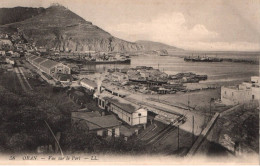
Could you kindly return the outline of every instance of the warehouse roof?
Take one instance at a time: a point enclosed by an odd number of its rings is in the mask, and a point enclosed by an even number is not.
[[[27,54],[27,56],[26,54],[27,58],[29,58],[35,55],[31,54]]]
[[[32,56],[28,59],[33,60],[40,57],[38,56],[34,55]]]
[[[36,64],[39,64],[47,59],[39,57],[33,60]]]
[[[48,60],[44,62],[40,65],[46,68],[50,68],[55,66],[59,64],[60,64],[60,63],[47,59]]]

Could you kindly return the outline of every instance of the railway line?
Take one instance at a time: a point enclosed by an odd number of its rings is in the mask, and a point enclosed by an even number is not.
[[[177,127],[174,127],[172,128],[166,133],[155,141],[153,144],[154,145],[156,145],[167,138],[170,134],[170,133],[174,131]]]
[[[23,71],[24,71],[23,67],[15,67],[14,69],[20,83],[22,88],[25,92],[28,92],[28,90],[33,90],[29,82],[28,82],[26,77]]]
[[[155,134],[147,140],[145,141],[147,141],[147,145],[149,145],[153,143],[154,144],[155,144],[167,137],[169,134],[170,133],[176,129],[178,127],[176,127],[171,124],[168,125],[160,131],[159,132]]]
[[[22,67],[18,67],[19,70],[23,77],[25,82],[28,86],[29,90],[33,90],[33,89],[27,79],[24,73],[25,69]]]

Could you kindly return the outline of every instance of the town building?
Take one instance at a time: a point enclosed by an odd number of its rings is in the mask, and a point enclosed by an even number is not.
[[[15,52],[10,56],[14,58],[19,58],[20,56],[21,55],[17,52]]]
[[[251,86],[252,90],[252,99],[259,100],[260,100],[260,77],[258,76],[253,76],[252,78],[251,76],[252,88]]]
[[[126,91],[122,89],[118,88],[118,86],[109,84],[102,82],[101,90],[100,88],[99,91],[103,90],[113,95],[121,97],[125,97],[130,94],[129,93],[129,92]]]
[[[0,54],[1,56],[5,56],[5,51],[4,50],[0,50]]]
[[[120,97],[112,95],[111,94],[106,92],[102,92],[102,93],[98,95],[98,105],[100,108],[105,110],[109,112],[112,112],[118,116],[119,118],[120,119],[127,123],[128,125],[133,126],[141,124],[145,125],[147,122],[147,110],[138,105],[128,101]]]
[[[43,62],[40,64],[40,68],[46,73],[50,75],[57,74],[57,73],[66,74],[71,74],[71,71],[69,67],[61,63],[56,62],[48,59],[48,60]]]
[[[128,70],[128,68],[122,68],[117,70],[119,70],[119,72],[126,74],[127,74]]]
[[[85,53],[90,54],[95,54],[97,52],[93,50],[86,50]]]
[[[25,44],[17,44],[19,43],[15,44],[16,49],[20,51],[23,50],[27,49],[27,45]]]
[[[72,75],[68,74],[64,74],[58,73],[54,75],[54,79],[55,78],[59,81],[65,83],[65,82],[69,82],[73,81],[73,79]]]
[[[254,76],[252,77],[251,78],[251,82],[243,82],[242,84],[235,86],[222,86],[221,89],[221,100],[223,104],[230,105],[240,104],[248,102],[252,100],[260,100],[260,96],[259,95],[260,93],[259,76]]]
[[[40,57],[35,55],[30,54],[26,56],[27,61],[29,61],[32,65],[36,67],[43,72],[51,76],[54,76],[56,74],[71,74],[71,69],[67,66],[61,63],[57,62],[54,61],[49,59]]]
[[[6,63],[13,65],[15,65],[15,60],[11,58],[6,58]]]
[[[80,81],[81,86],[92,92],[94,92],[97,88],[97,84],[93,81],[85,78]]]
[[[8,51],[7,53],[6,51],[6,56],[12,56],[13,55],[13,51]]]
[[[43,53],[47,52],[47,49],[43,47],[39,47],[38,49],[37,47],[37,51],[41,52],[39,53]]]
[[[142,77],[146,78],[150,77],[150,73],[146,71],[142,71],[144,70],[140,71],[141,78]]]
[[[120,136],[120,123],[114,115],[110,115],[102,116],[99,114],[95,112],[72,112],[71,116],[72,120],[72,125],[76,127],[84,129],[89,133],[95,133],[100,136],[107,137],[107,136],[118,137]]]

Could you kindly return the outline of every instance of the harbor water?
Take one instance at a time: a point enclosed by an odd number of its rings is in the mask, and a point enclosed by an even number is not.
[[[175,74],[183,72],[192,72],[198,74],[208,75],[208,79],[203,82],[208,83],[231,82],[236,82],[249,81],[251,76],[259,75],[259,65],[253,64],[242,63],[226,62],[185,62],[183,58],[171,56],[154,56],[141,56],[131,57],[131,64],[111,64],[91,65],[87,65],[84,67],[97,73],[101,73],[109,69],[118,68],[122,69],[123,68],[133,68],[137,66],[148,66],[163,71],[168,74]]]

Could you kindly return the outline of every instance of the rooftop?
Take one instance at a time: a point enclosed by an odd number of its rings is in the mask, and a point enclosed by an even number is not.
[[[40,65],[46,68],[50,68],[55,66],[59,64],[60,64],[60,63],[47,59],[48,60],[44,62]]]
[[[33,61],[38,64],[39,64],[47,59],[39,57],[33,60]]]
[[[120,124],[119,122],[114,115],[101,116],[96,114],[97,113],[91,112],[72,112],[72,118],[85,120],[89,128],[89,130],[95,130],[99,129],[115,127],[115,126],[119,126]]]
[[[240,91],[243,90],[241,91],[249,90],[251,89],[240,89],[239,86],[224,86],[224,88],[229,89]]]
[[[106,92],[102,92],[100,95],[100,97],[116,106],[129,113],[133,113],[137,110],[141,108],[142,107],[138,105],[128,101],[120,97],[112,95]]]
[[[82,82],[89,85],[93,87],[97,87],[97,84],[93,81],[85,78],[80,81]]]
[[[102,82],[102,86],[106,89],[110,91],[114,91],[112,92],[117,93],[122,96],[125,96],[130,95],[128,94],[130,93],[125,90],[121,88],[120,88],[117,86],[107,83]]]
[[[28,58],[31,60],[33,60],[39,58],[39,56],[33,55],[32,56]]]
[[[112,73],[112,75],[124,76],[126,74],[119,72],[116,72]]]

